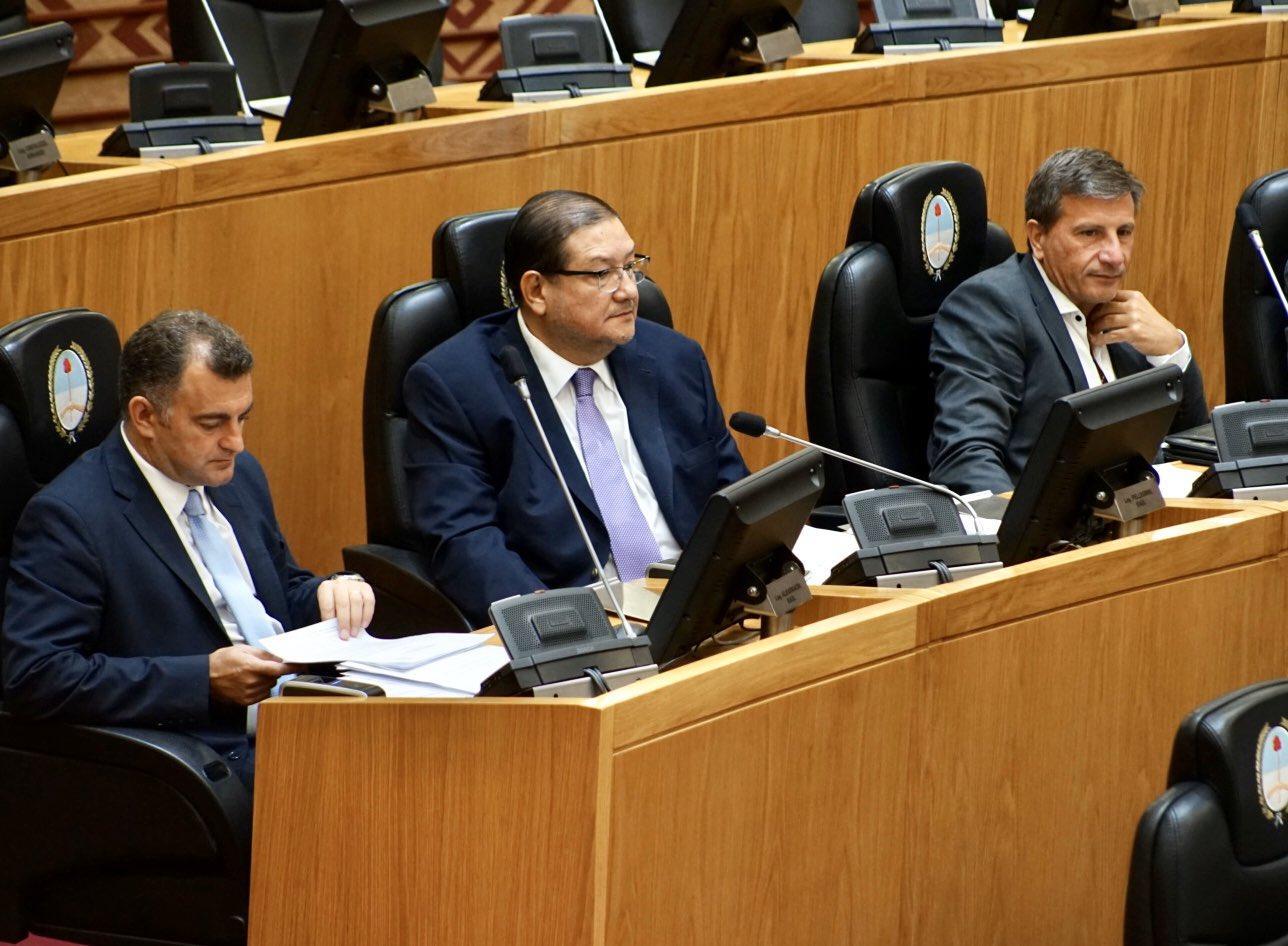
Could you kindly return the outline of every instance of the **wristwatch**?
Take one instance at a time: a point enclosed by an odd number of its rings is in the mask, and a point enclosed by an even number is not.
[[[358,581],[365,582],[366,580],[363,576],[355,572],[337,572],[327,576],[326,580]]]

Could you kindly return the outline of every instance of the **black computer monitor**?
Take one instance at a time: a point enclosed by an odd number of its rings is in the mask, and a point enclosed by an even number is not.
[[[278,141],[358,128],[394,120],[395,111],[413,115],[420,105],[433,100],[428,63],[449,6],[448,0],[328,0],[299,73],[277,137]]]
[[[799,36],[794,18],[802,6],[802,0],[685,0],[647,81],[648,87],[708,79],[752,70],[756,65],[744,59],[757,51],[757,37],[769,38],[768,48],[776,47],[775,38],[782,39],[789,29],[799,49]],[[778,57],[770,54],[770,61],[777,61]]]
[[[824,480],[823,456],[816,450],[803,450],[714,493],[711,497],[656,606],[647,628],[653,657],[660,668],[682,656],[730,624],[729,615],[736,601],[753,585],[763,590],[800,566],[790,552],[822,491]],[[803,581],[803,572],[794,574]]]
[[[1133,28],[1135,24],[1131,20],[1112,15],[1116,9],[1121,10],[1126,4],[1119,4],[1112,0],[1037,0],[1033,15],[1024,35],[1024,41],[1057,38],[1115,31]]]
[[[46,167],[58,160],[58,151],[54,143],[53,106],[73,55],[73,30],[67,23],[59,22],[26,30],[0,37],[0,184],[35,178]]]
[[[1152,510],[1144,494],[1154,485],[1152,463],[1182,401],[1182,372],[1176,365],[1155,368],[1058,399],[1054,404],[1004,514],[998,534],[1000,559],[1009,565],[1117,536],[1120,523],[1095,514],[1118,498],[1125,514]]]

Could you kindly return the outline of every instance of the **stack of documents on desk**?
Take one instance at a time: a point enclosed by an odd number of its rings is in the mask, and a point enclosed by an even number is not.
[[[484,633],[463,634],[455,633],[426,634],[396,639],[377,638],[363,632],[347,640],[339,639],[337,622],[333,619],[261,640],[262,647],[287,662],[303,664],[337,663],[343,677],[380,686],[388,696],[443,697],[469,697],[477,694],[484,680],[509,660],[505,648],[485,643],[491,635]]]

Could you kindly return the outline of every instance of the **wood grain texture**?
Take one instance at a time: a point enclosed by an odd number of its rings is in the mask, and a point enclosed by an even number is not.
[[[992,217],[1020,236],[1023,189],[1032,170],[1051,150],[1076,143],[1108,147],[1148,185],[1130,282],[1187,332],[1214,403],[1222,398],[1221,285],[1234,204],[1248,181],[1288,162],[1282,21],[1229,18],[1121,36],[1078,38],[1041,46],[913,60],[846,63],[553,105],[507,108],[211,156],[73,176],[0,192],[0,256],[19,291],[10,296],[12,318],[74,300],[100,306],[127,328],[164,306],[206,306],[247,333],[257,353],[259,396],[250,442],[269,465],[284,526],[302,563],[324,572],[338,567],[340,546],[365,540],[358,420],[366,339],[374,307],[385,294],[429,274],[428,245],[433,228],[449,214],[516,205],[539,189],[561,186],[598,192],[617,206],[636,241],[650,253],[680,329],[705,346],[724,408],[760,411],[784,429],[805,433],[802,368],[817,277],[842,244],[853,200],[864,182],[912,161],[953,158],[975,163],[986,177]],[[120,241],[124,222],[157,229],[146,260]],[[753,469],[786,453],[779,443],[739,440]]]
[[[951,640],[917,640],[923,612],[942,604],[937,591],[896,592],[883,601],[837,591],[855,609],[586,701],[374,701],[358,706],[319,701],[271,701],[261,717],[250,944],[345,946],[360,936],[398,943],[556,943],[626,946],[1002,943],[1100,944],[1120,937],[1131,840],[1139,813],[1164,787],[1172,733],[1189,708],[1238,686],[1283,673],[1288,647],[1282,628],[1288,585],[1284,504],[1228,505],[1198,501],[1171,509],[1157,532],[1050,559],[1062,586],[1084,592],[1047,609],[963,608]],[[1041,602],[1050,595],[1044,574],[1012,568],[1004,576],[1011,597]],[[1170,572],[1144,565],[1150,540],[1169,548]],[[1260,531],[1266,524],[1277,538],[1267,549]],[[336,760],[319,780],[317,759]]]
[[[411,946],[516,944],[586,946],[603,941],[594,932],[596,881],[605,831],[595,816],[608,772],[603,714],[571,702],[367,700],[355,705],[312,700],[276,700],[261,709],[257,768],[272,775],[257,779],[250,940],[259,944],[311,946],[365,942]]]

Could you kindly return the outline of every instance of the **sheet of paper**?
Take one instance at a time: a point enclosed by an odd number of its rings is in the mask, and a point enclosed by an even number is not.
[[[828,530],[805,525],[792,550],[806,568],[806,583],[820,585],[826,581],[835,565],[857,550],[855,537],[848,527],[841,531]]]
[[[279,96],[259,99],[249,101],[249,106],[254,113],[261,115],[280,119],[284,117],[290,100],[290,95]]]
[[[509,661],[509,656],[504,647],[496,645],[485,645],[461,652],[420,667],[403,670],[387,670],[361,662],[346,662],[341,669],[361,673],[379,673],[411,683],[427,684],[472,695],[477,694],[484,680]]]
[[[381,674],[353,672],[345,672],[342,676],[346,679],[372,684],[381,687],[387,697],[440,698],[467,698],[473,695],[467,692],[439,687],[430,684],[414,682]]]
[[[1184,468],[1181,463],[1175,461],[1155,466],[1155,470],[1159,475],[1159,485],[1160,491],[1165,499],[1182,498],[1188,497],[1195,481],[1203,473],[1203,468],[1197,467]]]
[[[261,646],[288,663],[336,663],[349,660],[358,660],[384,668],[410,669],[458,652],[482,646],[488,635],[447,633],[427,634],[395,639],[376,638],[364,632],[345,640],[340,640],[337,622],[333,619],[261,640]]]

